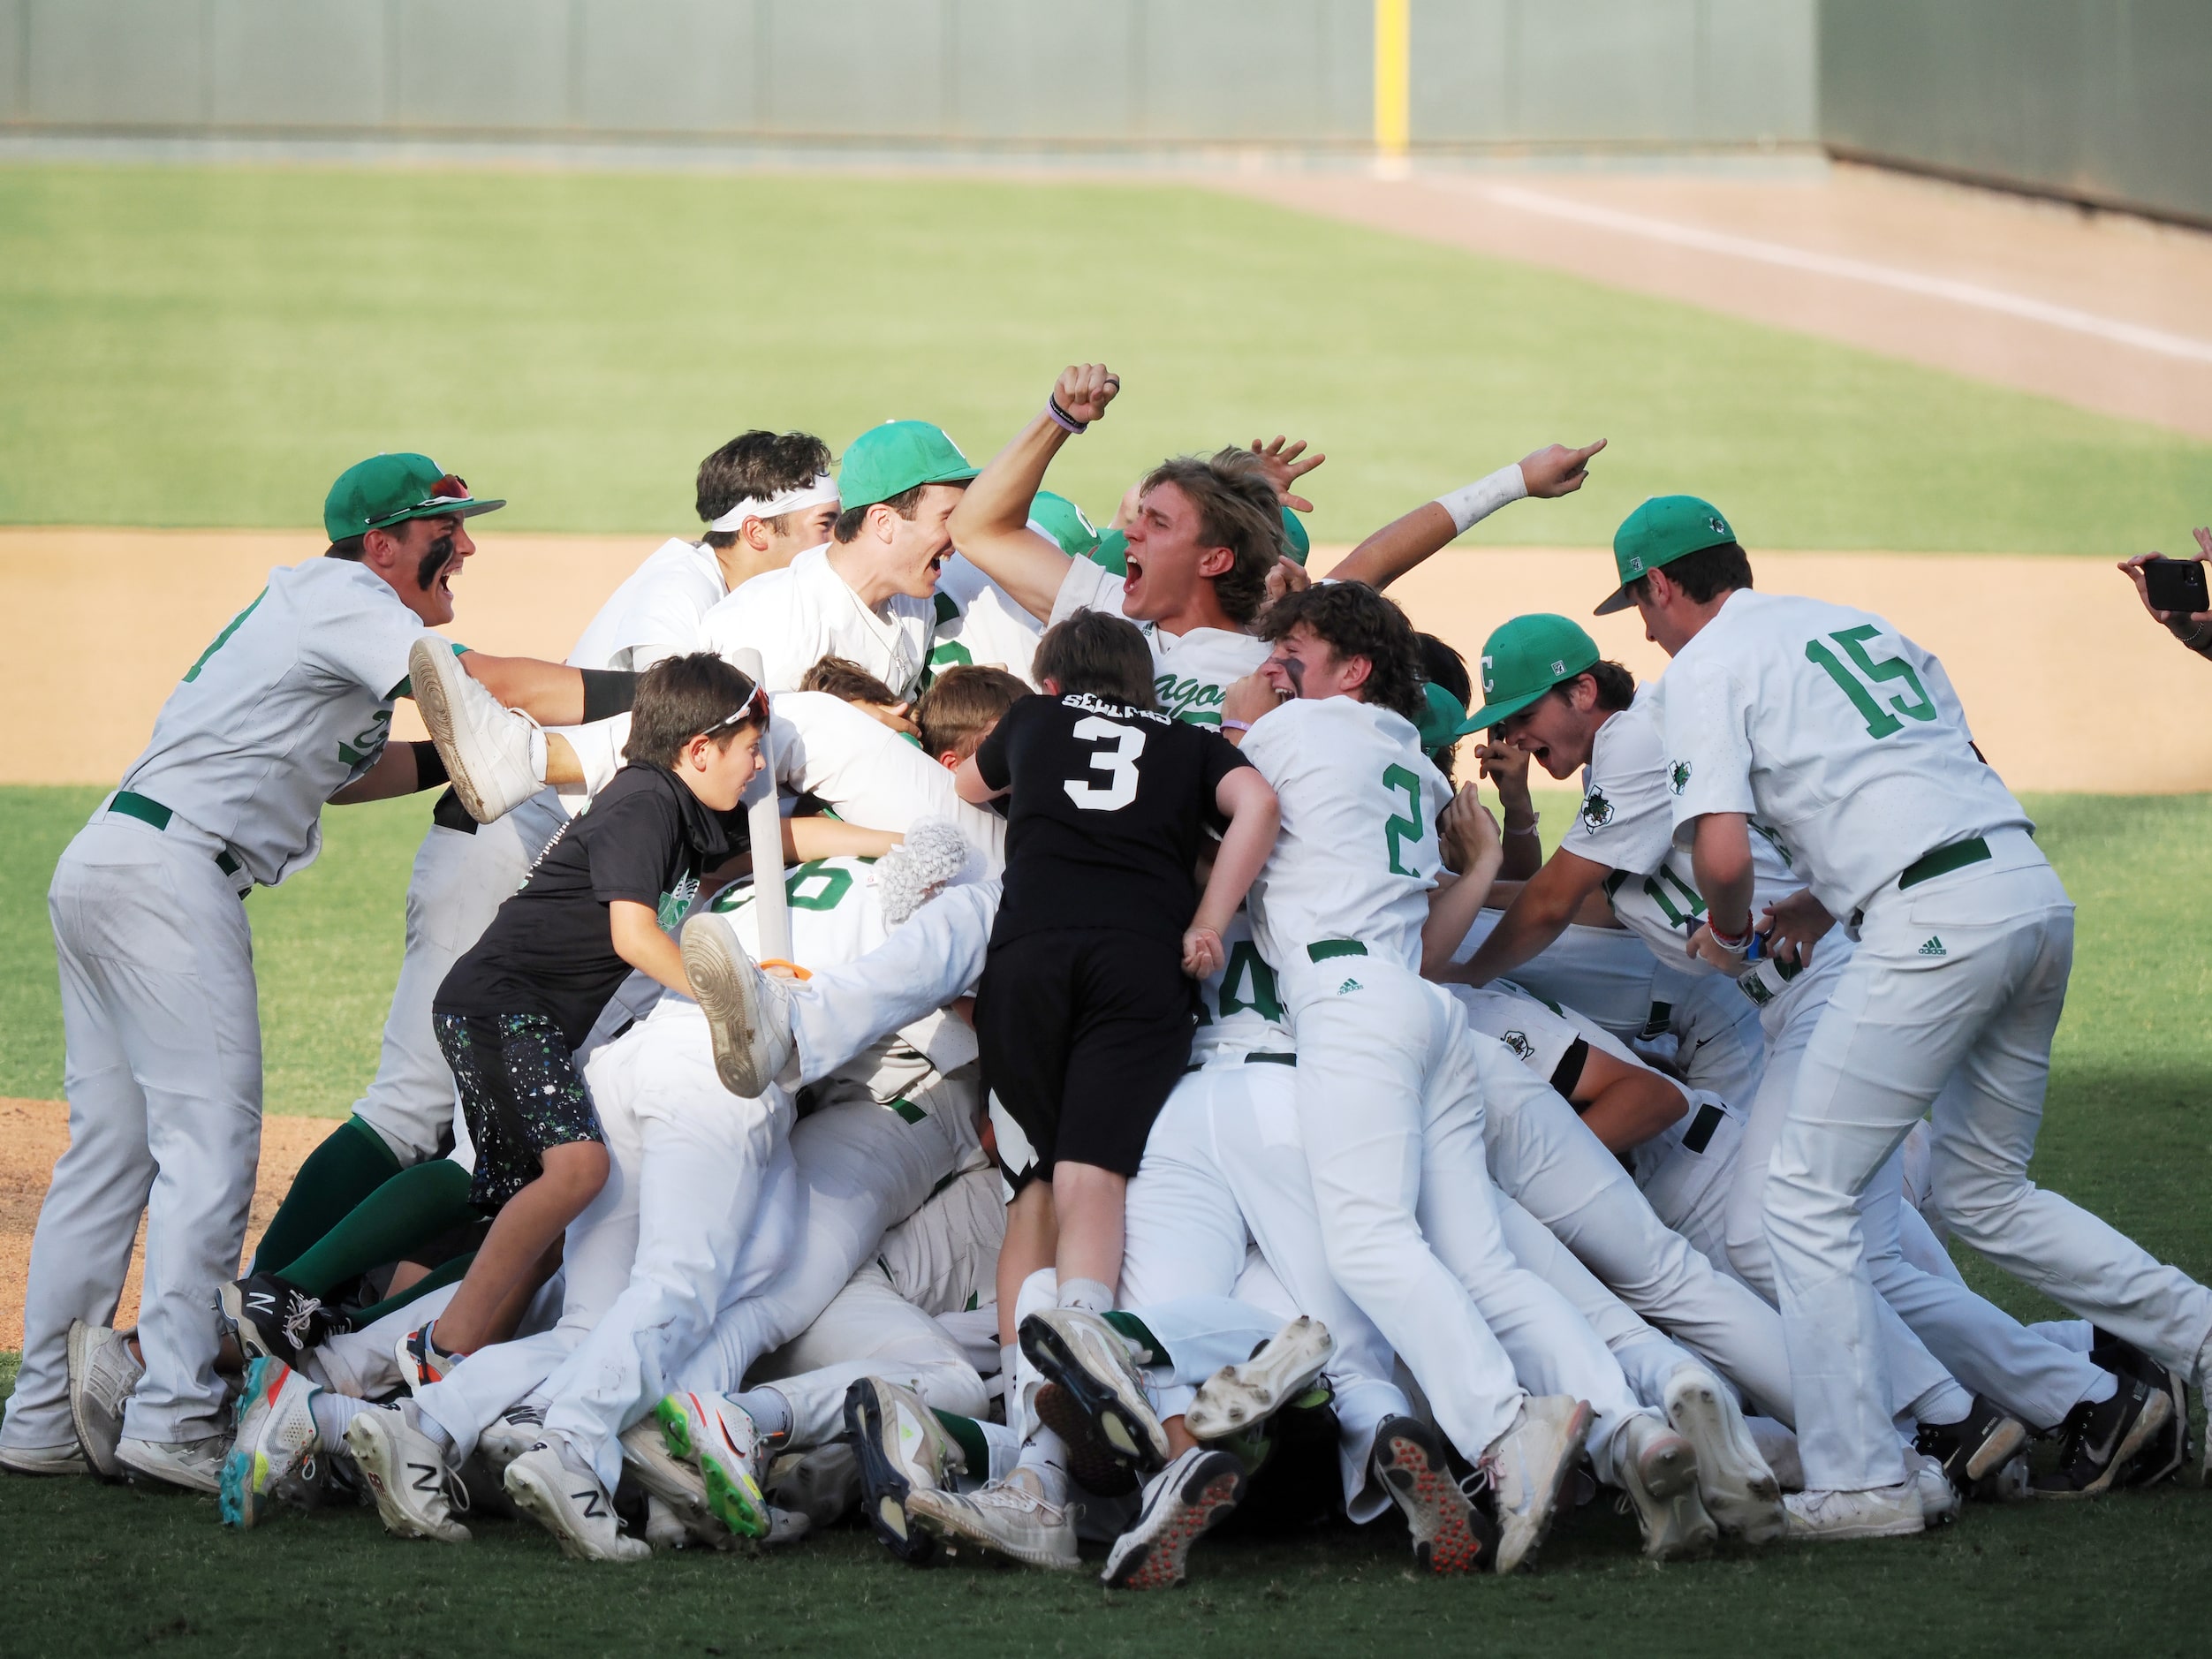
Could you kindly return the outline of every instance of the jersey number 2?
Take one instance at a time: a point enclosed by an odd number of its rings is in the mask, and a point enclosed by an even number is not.
[[[1845,693],[1865,722],[1869,737],[1879,740],[1904,729],[1899,716],[1920,721],[1934,721],[1937,710],[1910,664],[1901,658],[1872,659],[1863,642],[1880,630],[1870,623],[1835,633],[1827,637],[1842,648],[1858,671],[1854,675],[1819,638],[1806,643],[1805,656],[1824,670]],[[1902,680],[1911,694],[1890,697],[1885,708],[1862,677],[1873,685]]]
[[[1076,723],[1072,731],[1079,740],[1117,744],[1112,751],[1099,750],[1091,756],[1090,771],[1104,774],[1108,781],[1102,784],[1079,778],[1064,780],[1064,789],[1078,809],[1111,811],[1126,807],[1134,800],[1139,786],[1138,761],[1145,747],[1147,735],[1142,730],[1096,716],[1087,716]]]
[[[1386,769],[1381,777],[1386,791],[1404,792],[1409,807],[1405,815],[1392,814],[1384,824],[1390,871],[1400,876],[1417,876],[1419,872],[1405,867],[1401,859],[1401,847],[1407,843],[1420,843],[1425,833],[1421,820],[1420,780],[1415,774],[1403,766],[1393,764]]]

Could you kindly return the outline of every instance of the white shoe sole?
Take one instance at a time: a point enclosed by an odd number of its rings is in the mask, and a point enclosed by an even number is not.
[[[1793,1515],[1791,1519],[1789,1537],[1794,1542],[1825,1542],[1917,1535],[1928,1530],[1920,1514],[1876,1521],[1860,1521],[1836,1526],[1814,1529]]]
[[[409,653],[410,687],[419,712],[448,768],[449,780],[464,807],[479,823],[493,823],[542,787],[536,780],[510,800],[492,786],[493,780],[478,773],[495,769],[474,753],[474,736],[465,731],[465,720],[457,706],[471,691],[458,682],[470,678],[447,642],[432,635],[418,640]]]
[[[618,1440],[624,1459],[640,1487],[671,1511],[678,1524],[687,1530],[716,1524],[708,1504],[703,1475],[695,1466],[674,1457],[667,1451],[658,1422],[650,1414],[624,1432]]]
[[[650,1555],[650,1548],[641,1541],[617,1538],[617,1542],[634,1546],[630,1549],[608,1549],[580,1534],[572,1522],[565,1495],[547,1480],[542,1471],[526,1459],[510,1466],[503,1482],[516,1508],[551,1532],[564,1555],[572,1559],[589,1561],[630,1562]]]
[[[683,928],[681,945],[686,971],[701,1009],[708,1017],[716,1073],[725,1087],[740,1098],[758,1099],[774,1079],[761,1073],[768,1046],[762,1040],[763,1004],[760,969],[747,958],[725,920],[708,912],[694,917]]]
[[[1770,1543],[1787,1530],[1778,1482],[1761,1458],[1739,1413],[1720,1397],[1711,1380],[1699,1379],[1667,1390],[1666,1419],[1697,1451],[1701,1493],[1708,1512],[1724,1532],[1754,1544]]]
[[[1276,1334],[1251,1360],[1219,1369],[1201,1384],[1185,1414],[1188,1431],[1201,1442],[1238,1436],[1276,1413],[1307,1390],[1333,1354],[1334,1341],[1322,1322],[1302,1315]]]
[[[468,1542],[469,1532],[460,1522],[449,1520],[442,1526],[414,1515],[397,1496],[407,1489],[406,1473],[395,1444],[367,1410],[355,1414],[345,1428],[345,1443],[367,1481],[386,1531],[397,1537],[452,1543]]]
[[[221,1458],[211,1471],[176,1463],[155,1455],[133,1456],[129,1447],[133,1443],[126,1440],[117,1443],[117,1462],[138,1479],[137,1485],[150,1481],[181,1489],[219,1497],[221,1488]]]
[[[1557,1443],[1548,1474],[1547,1489],[1535,1493],[1536,1501],[1527,1515],[1506,1513],[1500,1516],[1500,1539],[1496,1571],[1499,1575],[1510,1574],[1530,1563],[1541,1548],[1555,1516],[1561,1489],[1584,1446],[1594,1414],[1587,1402],[1578,1401],[1557,1431]]]
[[[1663,1561],[1690,1558],[1708,1553],[1717,1541],[1719,1529],[1706,1510],[1699,1495],[1700,1469],[1696,1451],[1688,1438],[1670,1430],[1653,1433],[1631,1471],[1625,1471],[1625,1485],[1638,1513],[1645,1540],[1643,1552],[1647,1558]]]
[[[936,1489],[916,1490],[907,1499],[906,1506],[910,1522],[945,1541],[949,1550],[962,1543],[971,1543],[1027,1564],[1055,1570],[1076,1570],[1082,1564],[1071,1539],[1064,1553],[1044,1545],[1024,1546],[996,1535],[973,1518],[972,1513],[957,1496]]]

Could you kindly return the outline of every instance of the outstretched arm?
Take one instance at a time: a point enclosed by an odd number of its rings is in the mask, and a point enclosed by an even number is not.
[[[1369,535],[1329,573],[1333,580],[1362,581],[1380,590],[1419,564],[1481,519],[1522,496],[1548,498],[1566,495],[1579,488],[1587,476],[1587,463],[1607,444],[1603,438],[1576,450],[1555,443],[1464,488],[1421,505]]]
[[[1088,364],[1064,368],[1045,407],[988,464],[966,489],[948,525],[956,548],[1039,621],[1048,618],[1072,560],[1054,543],[1027,528],[1028,511],[1053,457],[1074,433],[1053,415],[1054,407],[1079,428],[1100,418],[1119,389],[1119,380],[1104,365]]]
[[[1573,919],[1587,897],[1599,889],[1609,867],[1562,849],[1557,850],[1537,873],[1527,880],[1493,931],[1466,964],[1438,972],[1439,979],[1481,985],[1510,973],[1552,943]]]

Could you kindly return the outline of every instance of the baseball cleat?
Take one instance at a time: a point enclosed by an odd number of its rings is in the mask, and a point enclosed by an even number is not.
[[[191,1443],[172,1443],[123,1438],[117,1443],[116,1458],[130,1473],[133,1484],[144,1486],[149,1480],[212,1496],[220,1496],[222,1471],[228,1450],[227,1438],[216,1434]]]
[[[1333,1352],[1333,1339],[1322,1322],[1301,1314],[1261,1345],[1246,1362],[1220,1368],[1200,1385],[1185,1413],[1186,1428],[1200,1441],[1215,1441],[1245,1434],[1304,1393],[1321,1373]]]
[[[696,1463],[670,1454],[657,1420],[648,1415],[622,1432],[618,1439],[624,1463],[639,1485],[668,1512],[679,1526],[695,1527],[706,1525],[712,1516],[704,1479]]]
[[[1921,1505],[1924,1530],[1931,1531],[1953,1523],[1963,1511],[1964,1496],[1934,1458],[1907,1449],[1904,1454],[1907,1481],[1917,1491]]]
[[[67,1395],[79,1446],[91,1472],[106,1481],[120,1480],[124,1473],[115,1450],[121,1438],[125,1405],[144,1373],[144,1366],[133,1355],[127,1338],[111,1329],[73,1321],[67,1334]]]
[[[1625,1417],[1618,1431],[1614,1454],[1620,1485],[1639,1519],[1645,1557],[1655,1560],[1689,1559],[1709,1554],[1720,1532],[1701,1499],[1697,1454],[1688,1439],[1667,1427],[1655,1414],[1641,1412]]]
[[[466,810],[481,823],[492,823],[544,788],[546,743],[542,731],[528,715],[505,708],[462,666],[449,640],[427,633],[411,647],[408,662],[411,694],[448,770],[450,782]]]
[[[1048,1402],[1049,1389],[1038,1391],[1037,1415],[1072,1446],[1094,1434],[1117,1465],[1148,1472],[1164,1466],[1170,1454],[1167,1436],[1154,1410],[1128,1343],[1100,1315],[1082,1309],[1053,1307],[1024,1318],[1017,1332],[1022,1351],[1049,1384],[1056,1385],[1064,1398]]]
[[[1759,1451],[1734,1397],[1701,1367],[1685,1366],[1670,1378],[1664,1395],[1668,1423],[1695,1449],[1700,1493],[1706,1511],[1723,1533],[1759,1545],[1782,1537],[1785,1526],[1778,1482]]]
[[[915,1491],[942,1489],[965,1465],[964,1454],[919,1395],[912,1390],[883,1379],[864,1376],[849,1386],[844,1406],[845,1424],[859,1465],[864,1510],[877,1539],[898,1558],[918,1567],[929,1564],[938,1553],[937,1537],[913,1528],[907,1512],[907,1501]]]
[[[787,993],[782,981],[762,973],[743,947],[726,916],[704,910],[686,921],[680,938],[686,973],[709,1028],[717,1074],[727,1089],[743,1098],[760,1098],[790,1063],[795,1046]]]
[[[17,1474],[33,1476],[87,1475],[95,1473],[78,1443],[73,1442],[63,1445],[36,1448],[0,1447],[0,1470]]]
[[[670,1553],[692,1547],[696,1541],[675,1509],[648,1492],[644,1536],[648,1548],[655,1553]]]
[[[466,1489],[456,1473],[448,1467],[437,1445],[412,1424],[402,1406],[372,1407],[357,1413],[346,1428],[345,1442],[368,1487],[386,1530],[399,1538],[423,1538],[453,1544],[469,1542],[468,1529],[453,1517],[454,1497],[466,1509]]]
[[[479,1434],[476,1451],[496,1474],[503,1474],[506,1466],[544,1438],[544,1412],[539,1407],[526,1405],[511,1407]]]
[[[2107,1492],[2132,1460],[2160,1436],[2171,1420],[2172,1402],[2169,1393],[2137,1377],[2120,1374],[2113,1397],[2102,1402],[2079,1402],[2061,1424],[2061,1461],[2057,1471],[2034,1478],[2031,1489],[2034,1497],[2061,1499],[2096,1496]]]
[[[1379,1425],[1370,1458],[1370,1470],[1404,1516],[1411,1531],[1416,1563],[1436,1573],[1465,1573],[1495,1569],[1499,1528],[1490,1517],[1470,1502],[1464,1486],[1450,1469],[1443,1437],[1428,1425],[1411,1417],[1392,1417]]]
[[[304,1353],[320,1343],[340,1324],[318,1299],[273,1275],[255,1275],[219,1286],[218,1294],[223,1312],[237,1329],[240,1344],[249,1356],[268,1356],[296,1368]]]
[[[2148,1487],[2172,1477],[2189,1461],[2188,1379],[2183,1371],[2163,1365],[2137,1346],[2101,1329],[2093,1328],[2092,1361],[2110,1372],[2136,1377],[2169,1398],[2171,1411],[2164,1428],[2153,1436],[2117,1482],[2127,1487]]]
[[[1080,1566],[1072,1518],[1067,1506],[1049,1503],[1032,1489],[1021,1471],[1013,1479],[989,1483],[969,1495],[942,1489],[913,1490],[907,1501],[908,1513],[916,1527],[931,1533],[954,1549],[968,1542],[1032,1565],[1069,1571]]]
[[[666,1451],[673,1458],[695,1462],[702,1477],[708,1504],[712,1515],[738,1537],[759,1540],[769,1535],[771,1519],[758,1477],[760,1444],[757,1428],[744,1409],[724,1397],[685,1392],[665,1395],[654,1410]]]
[[[1239,1460],[1228,1451],[1193,1447],[1174,1458],[1148,1483],[1141,1509],[1134,1523],[1115,1541],[1101,1578],[1107,1587],[1133,1590],[1166,1589],[1184,1582],[1189,1549],[1201,1534],[1231,1513],[1243,1496],[1246,1478]]]
[[[220,1475],[219,1505],[223,1523],[243,1529],[254,1527],[288,1490],[315,1479],[321,1443],[312,1409],[314,1384],[278,1360],[263,1355],[249,1362],[237,1408],[235,1436]]]
[[[1868,1490],[1811,1490],[1786,1495],[1784,1500],[1791,1541],[1832,1542],[1917,1534],[1926,1530],[1925,1511],[1917,1479],[1912,1477],[1896,1486]]]
[[[2029,1435],[2026,1426],[1985,1397],[1975,1395],[1968,1415],[1958,1423],[1941,1425],[1920,1424],[1915,1441],[1916,1451],[1937,1462],[1947,1478],[1963,1494],[1973,1490],[1984,1480],[1996,1474],[2026,1446]]]
[[[622,1562],[641,1559],[652,1553],[648,1542],[623,1534],[611,1497],[591,1472],[579,1468],[552,1444],[542,1443],[510,1464],[504,1477],[504,1487],[516,1507],[552,1532],[564,1555],[578,1560]]]
[[[465,1357],[438,1349],[431,1335],[434,1326],[427,1325],[399,1337],[395,1345],[395,1362],[411,1397],[444,1378]]]
[[[1527,1396],[1512,1426],[1485,1451],[1480,1466],[1494,1494],[1499,1527],[1496,1571],[1501,1574],[1512,1572],[1529,1561],[1549,1529],[1562,1486],[1581,1452],[1593,1419],[1589,1405],[1567,1396]]]

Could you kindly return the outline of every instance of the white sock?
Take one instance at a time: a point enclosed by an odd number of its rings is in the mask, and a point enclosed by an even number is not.
[[[401,1403],[400,1410],[412,1427],[428,1439],[436,1446],[443,1458],[450,1464],[454,1462],[458,1442],[449,1430],[419,1404],[418,1400],[411,1398]]]
[[[979,1420],[976,1425],[988,1444],[989,1466],[985,1473],[984,1479],[1003,1481],[1019,1466],[1023,1448],[1022,1443],[1016,1432],[1004,1425]]]
[[[309,1396],[309,1405],[317,1434],[325,1448],[335,1448],[342,1444],[345,1429],[354,1416],[368,1406],[365,1400],[318,1389]]]
[[[1075,1308],[1097,1314],[1110,1310],[1115,1305],[1114,1290],[1099,1280],[1087,1278],[1064,1278],[1059,1281],[1057,1290],[1057,1306],[1063,1308]]]
[[[1973,1413],[1973,1398],[1957,1381],[1949,1380],[1930,1389],[1908,1407],[1909,1414],[1921,1423],[1940,1426],[1950,1426],[1965,1420]]]
[[[764,1439],[774,1439],[790,1435],[793,1421],[792,1413],[785,1397],[772,1387],[758,1386],[731,1397],[732,1400],[751,1417],[759,1434]]]
[[[1021,1448],[1015,1472],[1028,1471],[1036,1481],[1044,1501],[1058,1505],[1067,1503],[1070,1487],[1064,1444],[1056,1432],[1040,1426]]]

